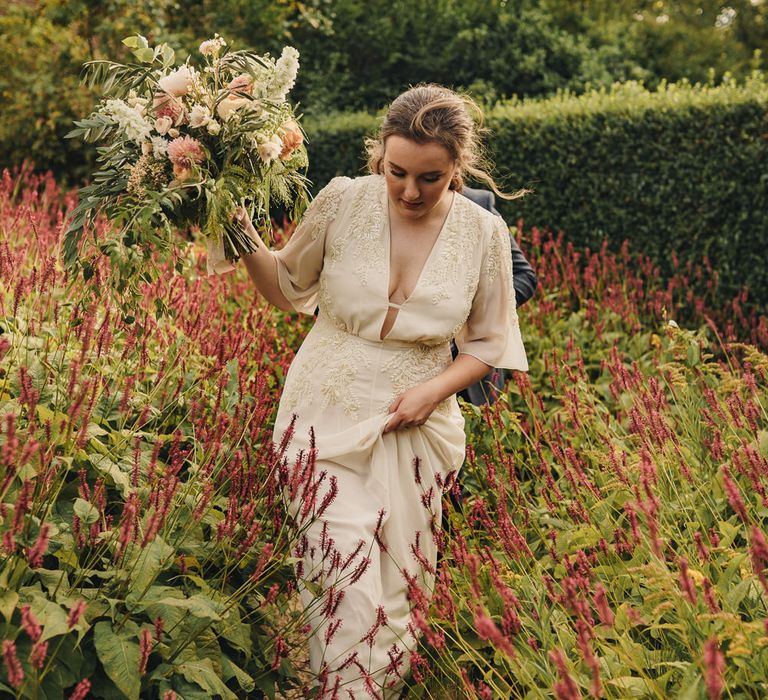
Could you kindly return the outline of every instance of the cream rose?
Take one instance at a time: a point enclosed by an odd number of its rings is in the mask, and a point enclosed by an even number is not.
[[[193,128],[200,128],[207,125],[211,118],[210,112],[207,106],[199,104],[195,104],[192,108],[189,115],[189,126]]]
[[[230,96],[228,96],[220,102],[217,107],[217,114],[222,121],[228,121],[233,115],[234,111],[250,102],[249,98]]]
[[[260,157],[267,164],[271,163],[279,157],[283,147],[283,143],[279,135],[275,134],[267,140],[258,145],[257,149]]]
[[[173,124],[173,120],[168,116],[161,116],[156,119],[154,126],[156,131],[161,135],[166,135],[171,128]]]
[[[158,80],[158,86],[166,93],[175,96],[179,96],[187,94],[194,81],[194,75],[188,66],[184,65]]]

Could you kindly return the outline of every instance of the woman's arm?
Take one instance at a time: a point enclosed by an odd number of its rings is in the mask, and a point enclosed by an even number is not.
[[[294,308],[281,290],[278,282],[277,261],[273,253],[264,243],[259,236],[244,208],[238,208],[236,215],[237,221],[242,225],[246,232],[257,244],[257,250],[251,254],[243,255],[242,259],[250,276],[259,292],[272,304],[283,311],[290,311]]]
[[[397,429],[423,425],[440,402],[477,381],[491,369],[489,365],[469,354],[459,354],[452,364],[438,375],[401,394],[393,403],[389,410],[391,416],[384,429],[384,433]]]

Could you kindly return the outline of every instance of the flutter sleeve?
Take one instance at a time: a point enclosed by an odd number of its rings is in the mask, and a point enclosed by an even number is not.
[[[320,275],[323,265],[326,236],[328,228],[336,217],[344,194],[352,180],[347,177],[335,177],[324,187],[312,201],[290,239],[282,249],[274,253],[277,263],[278,281],[281,291],[297,311],[309,314],[313,313],[317,305]]]
[[[483,255],[479,281],[468,318],[456,341],[459,352],[473,356],[492,367],[528,371],[528,364],[518,322],[511,259],[511,249],[508,229],[501,217],[494,217],[493,230]]]

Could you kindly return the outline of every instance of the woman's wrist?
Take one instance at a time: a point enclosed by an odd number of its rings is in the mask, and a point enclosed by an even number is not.
[[[471,355],[459,354],[452,364],[438,375],[424,383],[426,389],[432,396],[437,403],[477,382],[493,368]]]

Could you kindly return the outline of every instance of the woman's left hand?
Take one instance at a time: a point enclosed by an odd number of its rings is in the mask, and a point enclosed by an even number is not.
[[[390,418],[384,428],[384,433],[394,430],[413,427],[423,425],[437,406],[440,400],[430,383],[426,382],[408,390],[396,398],[389,409]]]

